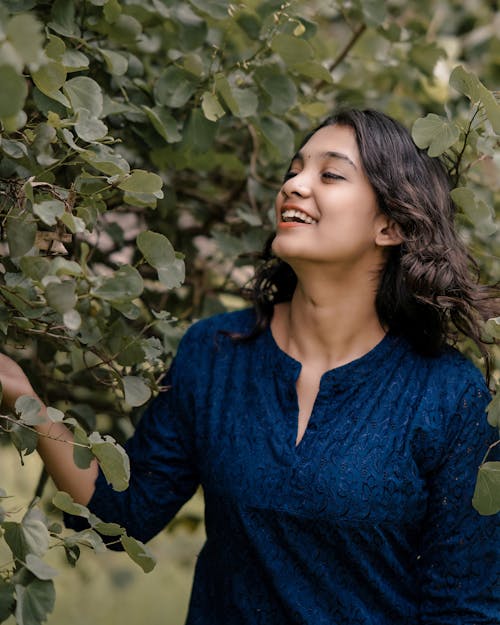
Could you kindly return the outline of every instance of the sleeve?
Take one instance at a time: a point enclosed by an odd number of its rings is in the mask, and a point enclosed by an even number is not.
[[[130,482],[127,491],[115,492],[107,482],[101,470],[96,481],[96,489],[87,507],[105,522],[115,522],[124,527],[129,535],[145,543],[163,529],[181,507],[194,493],[199,483],[195,453],[195,439],[193,406],[191,385],[182,373],[184,369],[192,369],[189,359],[195,352],[187,346],[188,341],[185,335],[173,363],[164,380],[165,390],[156,397],[145,411],[132,438],[124,445],[130,460]],[[67,515],[65,519],[66,526],[81,530],[81,524],[77,518]]]
[[[429,497],[419,560],[421,575],[421,625],[498,625],[500,621],[500,515],[482,516],[473,508],[471,502],[479,465],[489,445],[496,439],[495,430],[488,425],[485,411],[490,396],[485,385],[470,384],[462,396],[448,426],[447,447],[442,461],[427,479]]]

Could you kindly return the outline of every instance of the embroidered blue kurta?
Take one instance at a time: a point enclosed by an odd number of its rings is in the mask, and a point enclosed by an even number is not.
[[[433,359],[416,355],[405,339],[389,334],[367,355],[324,374],[308,426],[301,442],[296,446],[298,406],[295,384],[302,365],[278,348],[269,329],[251,342],[236,342],[221,331],[245,333],[254,325],[254,311],[246,310],[205,319],[193,325],[184,336],[166,381],[170,388],[151,402],[127,448],[131,463],[131,481],[128,491],[115,493],[100,474],[89,508],[102,519],[122,523],[130,534],[145,542],[161,530],[201,483],[206,501],[206,542],[198,558],[187,624],[198,625],[496,625],[500,622],[500,517],[481,517],[470,505],[479,463],[496,434],[484,416],[489,394],[480,372],[452,347]]]

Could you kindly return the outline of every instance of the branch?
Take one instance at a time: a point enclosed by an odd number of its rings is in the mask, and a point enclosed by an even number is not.
[[[350,39],[346,45],[328,69],[331,74],[337,67],[346,57],[352,48],[367,28],[367,24],[363,23],[354,31]]]
[[[90,444],[78,443],[72,440],[65,439],[60,436],[51,436],[50,433],[44,433],[38,432],[35,427],[25,424],[21,420],[11,417],[7,415],[0,415],[0,419],[2,419],[10,423],[15,424],[19,426],[29,430],[37,434],[38,436],[59,442],[66,443],[72,445],[76,447],[80,447],[88,449],[92,449]],[[8,433],[10,430],[0,425],[0,429]]]

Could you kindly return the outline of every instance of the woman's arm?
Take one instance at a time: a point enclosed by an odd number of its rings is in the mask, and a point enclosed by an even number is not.
[[[489,398],[486,390],[473,383],[461,397],[447,427],[447,452],[439,467],[427,476],[429,501],[419,560],[421,571],[421,625],[497,625],[500,621],[500,515],[482,516],[473,508],[471,503],[478,467],[490,443],[494,440],[495,432],[486,422],[485,408]]]
[[[54,423],[48,420],[36,427],[39,435],[37,448],[48,472],[54,481],[58,489],[65,491],[71,495],[76,502],[86,505],[90,499],[94,491],[98,468],[96,460],[93,461],[88,469],[81,469],[76,466],[73,459],[73,436],[69,429],[62,423]],[[0,353],[0,380],[3,392],[2,405],[12,410],[17,399],[23,395],[35,397],[42,405],[42,415],[47,410],[34,391],[28,379],[21,368],[11,359]]]

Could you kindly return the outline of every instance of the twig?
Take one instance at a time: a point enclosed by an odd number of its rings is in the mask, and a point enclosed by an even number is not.
[[[79,443],[71,440],[65,439],[60,436],[51,436],[50,433],[42,433],[37,431],[35,427],[28,425],[17,419],[9,416],[1,414],[0,418],[10,423],[15,424],[19,426],[29,430],[35,433],[39,436],[45,438],[59,442],[66,443],[78,447],[86,448],[87,449],[92,449],[90,444]],[[11,431],[10,430],[0,425],[0,429],[7,433]]]
[[[331,74],[337,67],[346,57],[352,48],[367,28],[367,24],[363,23],[354,31],[350,39],[346,45],[328,69]]]

